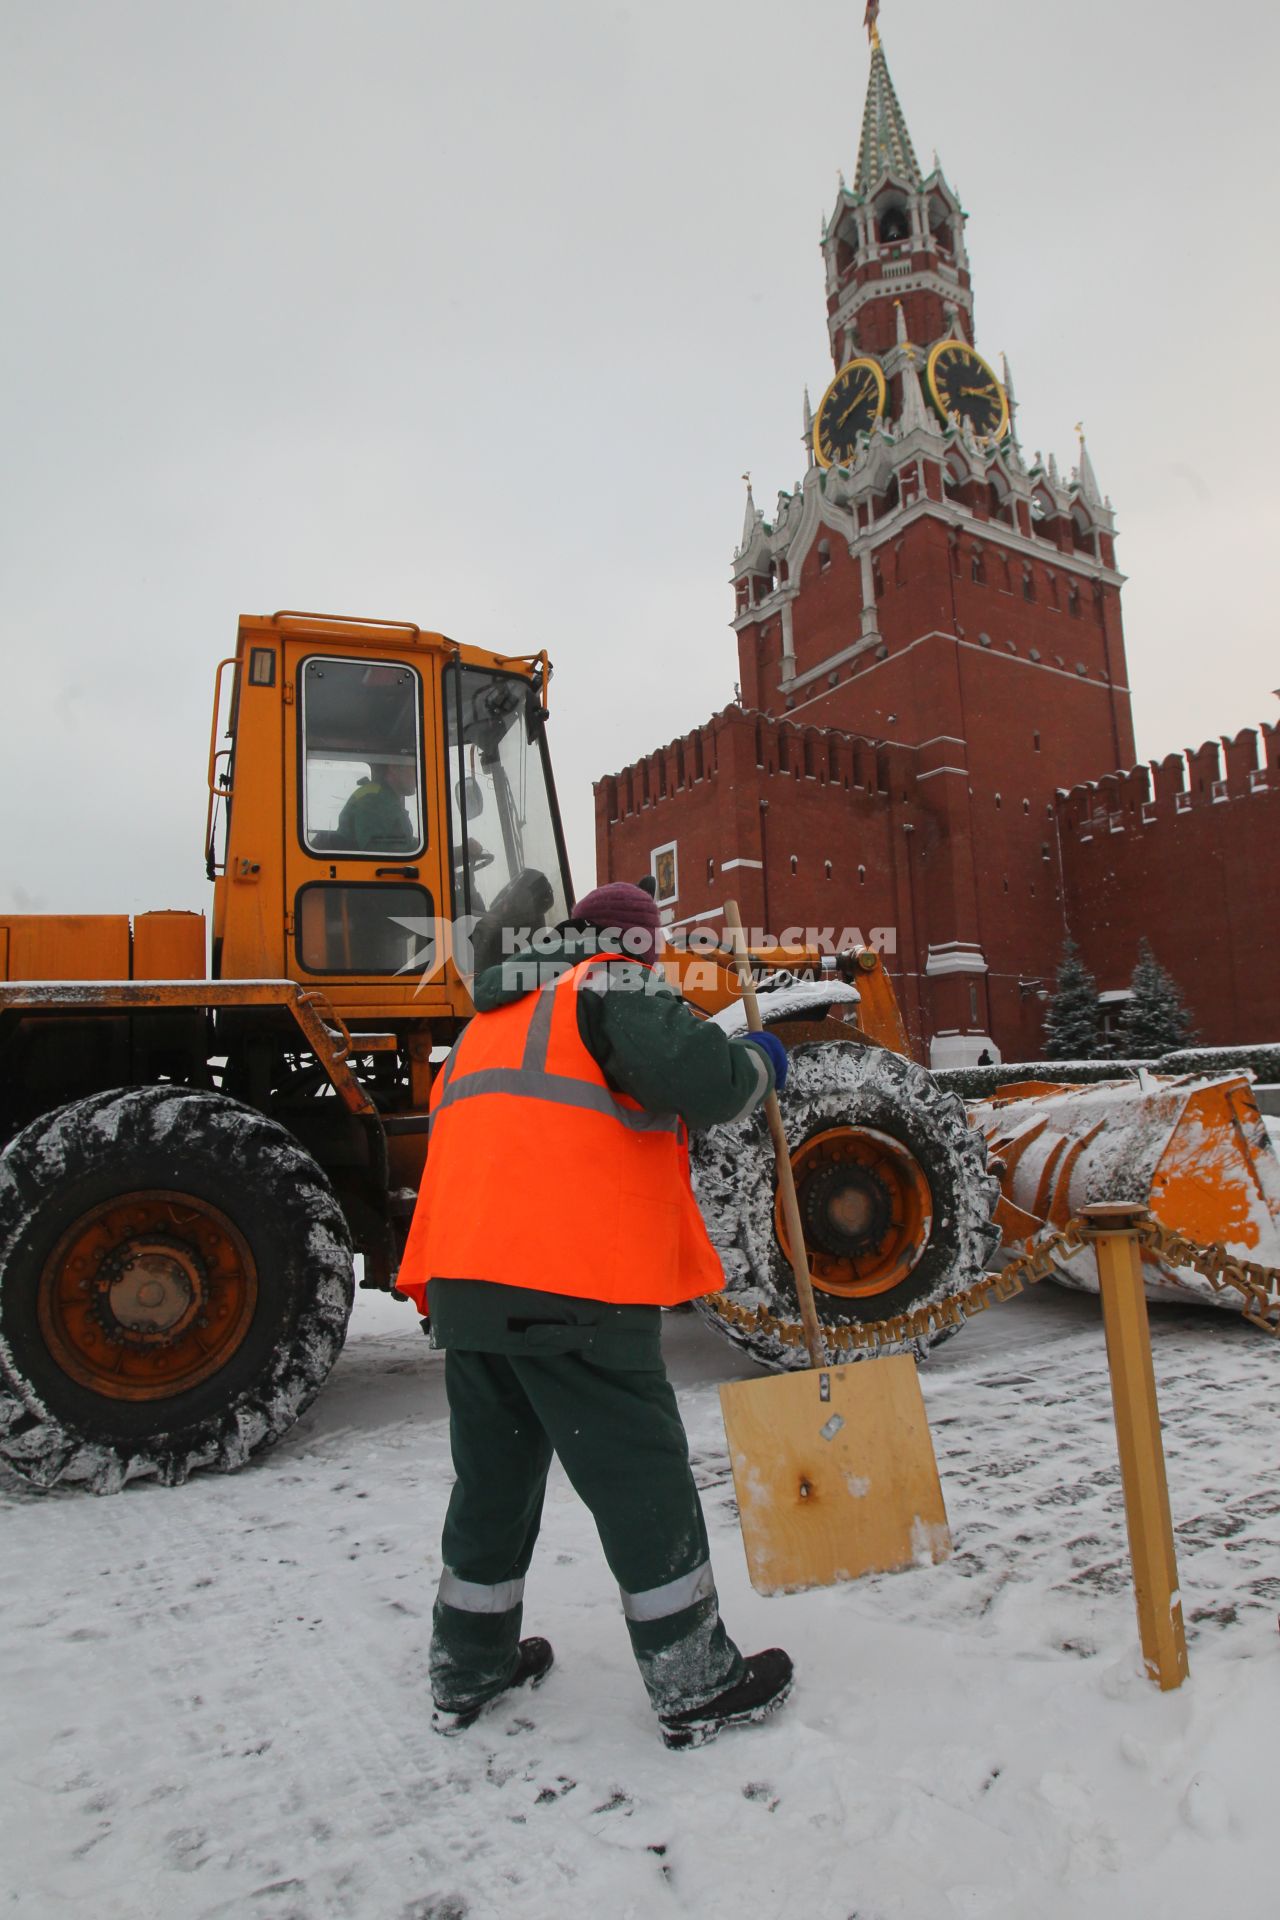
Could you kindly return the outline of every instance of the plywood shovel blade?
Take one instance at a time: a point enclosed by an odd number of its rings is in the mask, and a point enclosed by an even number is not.
[[[951,1541],[932,1442],[913,1358],[898,1355],[841,1367],[809,1370],[720,1386],[720,1393],[750,1578],[755,1591],[768,1595],[851,1581],[869,1572],[892,1571],[948,1558]]]

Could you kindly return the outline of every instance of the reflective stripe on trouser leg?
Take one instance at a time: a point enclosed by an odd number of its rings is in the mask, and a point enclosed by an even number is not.
[[[437,1597],[440,1602],[457,1610],[475,1614],[500,1614],[508,1612],[522,1601],[525,1583],[523,1577],[490,1585],[464,1580],[446,1569],[442,1572]]]
[[[629,1593],[620,1587],[623,1611],[629,1622],[656,1621],[677,1613],[704,1600],[715,1600],[717,1596],[714,1578],[709,1561],[704,1561],[689,1573],[658,1586],[636,1593]]]

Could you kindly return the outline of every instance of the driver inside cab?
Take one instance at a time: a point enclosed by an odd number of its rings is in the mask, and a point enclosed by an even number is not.
[[[371,760],[369,776],[360,780],[340,812],[337,829],[340,844],[360,851],[397,852],[416,849],[420,838],[416,821],[404,801],[417,793],[416,767],[412,759],[400,759]]]

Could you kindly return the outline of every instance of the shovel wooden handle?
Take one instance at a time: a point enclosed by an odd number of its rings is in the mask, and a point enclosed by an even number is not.
[[[828,1366],[824,1337],[816,1309],[806,1255],[804,1237],[789,1150],[776,1093],[771,1091],[766,1097],[765,1109],[773,1144],[787,1230],[790,1258],[799,1300],[803,1329],[810,1362],[816,1369]],[[744,932],[737,903],[731,899],[725,903],[724,913],[747,1017],[748,1031],[755,1033],[764,1031],[747,956]]]

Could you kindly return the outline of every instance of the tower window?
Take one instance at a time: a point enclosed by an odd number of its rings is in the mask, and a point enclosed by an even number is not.
[[[898,205],[891,205],[883,211],[878,224],[879,239],[883,243],[893,243],[907,239],[910,232],[910,222],[905,207]]]
[[[1039,731],[1033,732],[1033,749],[1036,753],[1041,751],[1041,737]]]
[[[865,865],[858,865],[858,880],[860,885],[865,885],[866,879],[866,870]]]
[[[972,550],[971,555],[970,570],[972,583],[981,584],[986,584],[986,573],[983,553],[981,548],[975,546]]]
[[[830,544],[828,540],[824,539],[818,543],[817,554],[819,571],[825,571],[831,566],[831,555]]]
[[[1024,601],[1034,602],[1036,597],[1034,577],[1030,568],[1024,568],[1022,578],[1022,590]]]
[[[1000,792],[996,792],[994,796],[996,810],[999,810],[1002,805],[1002,797]]]
[[[832,877],[832,862],[828,860],[824,862],[824,870],[826,880],[830,881]]]
[[[798,870],[798,858],[794,855],[790,857],[790,871],[793,876],[797,874]]]

